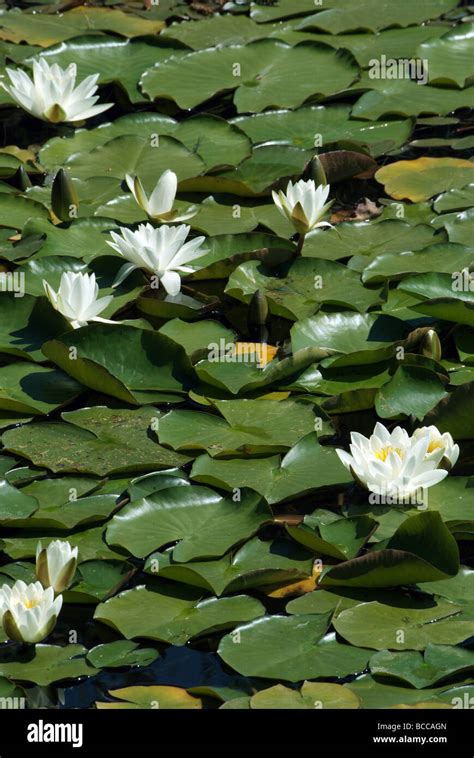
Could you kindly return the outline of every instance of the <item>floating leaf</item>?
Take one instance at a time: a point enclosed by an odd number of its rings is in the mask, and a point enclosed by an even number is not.
[[[226,554],[222,559],[211,561],[193,561],[185,564],[179,563],[173,559],[172,550],[164,553],[154,553],[148,557],[145,568],[149,573],[209,590],[219,595],[251,588],[280,583],[308,577],[312,569],[312,558],[309,552],[287,540],[279,539],[269,542],[265,542],[256,537],[247,542],[234,553]]]
[[[363,312],[380,302],[380,291],[366,289],[361,283],[358,275],[346,267],[332,261],[322,261],[310,258],[298,258],[289,266],[270,271],[256,261],[250,261],[239,266],[230,277],[226,289],[227,293],[247,303],[255,291],[259,290],[267,297],[271,313],[293,320],[302,319],[315,313],[323,304],[338,305]]]
[[[349,708],[359,708],[360,702],[355,694],[338,684],[322,682],[304,682],[300,691],[291,689],[279,684],[257,692],[250,700],[249,706],[253,709],[309,709],[322,708],[326,709]]]
[[[176,709],[198,709],[202,708],[202,703],[200,699],[194,697],[185,690],[177,687],[167,686],[131,686],[125,688],[110,690],[109,695],[116,698],[121,702],[104,702],[100,701],[96,702],[96,708],[101,709],[141,709],[145,708]]]
[[[125,37],[131,37],[149,34],[153,35],[158,33],[164,26],[163,22],[145,19],[134,16],[117,9],[89,7],[81,7],[70,9],[66,14],[54,15],[22,13],[18,8],[4,12],[0,17],[0,38],[14,42],[25,42],[47,47],[57,42],[76,36],[82,32],[93,30],[110,31]]]
[[[96,675],[97,670],[87,662],[85,655],[88,651],[82,645],[76,644],[67,645],[63,647],[53,645],[39,644],[34,647],[34,654],[30,660],[6,662],[0,662],[0,674],[16,681],[23,681],[32,682],[43,687],[55,682],[79,677]]]
[[[81,409],[63,415],[64,421],[28,425],[5,432],[2,439],[6,449],[15,450],[38,465],[43,465],[55,472],[69,471],[102,475],[108,473],[126,471],[141,471],[167,467],[186,462],[186,457],[165,449],[152,440],[148,434],[149,427],[156,415],[156,411],[144,409],[135,410],[115,410],[103,407]]]
[[[91,664],[97,668],[116,668],[124,666],[148,666],[159,657],[159,652],[151,648],[142,648],[136,643],[125,640],[117,640],[117,641],[98,645],[90,650],[87,655],[87,659]]]
[[[352,645],[364,646],[379,650],[387,649],[394,650],[424,650],[429,644],[454,645],[465,640],[471,636],[474,610],[442,601],[423,608],[420,603],[407,602],[400,606],[385,605],[377,602],[362,603],[354,607],[343,611],[335,618],[334,623],[337,632]]]
[[[390,680],[398,680],[418,688],[430,687],[450,679],[457,675],[470,673],[474,668],[474,653],[469,650],[452,646],[433,645],[429,643],[423,654],[416,652],[394,652],[384,651],[374,654],[370,660],[369,665],[372,676]]]
[[[284,451],[296,444],[301,438],[313,431],[315,422],[314,413],[310,405],[290,400],[275,401],[271,400],[236,400],[232,401],[214,401],[213,405],[221,415],[212,415],[208,413],[182,410],[172,410],[160,420],[159,431],[159,439],[161,443],[174,449],[186,451],[206,450],[212,457],[217,456],[260,454]]]
[[[185,587],[175,588],[170,593],[170,586],[166,582],[157,584],[155,590],[151,591],[142,586],[126,591],[96,607],[94,618],[114,628],[126,638],[143,637],[164,641],[176,645],[182,645],[192,638],[223,629],[233,628],[237,624],[261,616],[264,611],[263,606],[255,599],[242,595],[225,598],[212,598],[201,600],[201,591]]]
[[[384,185],[386,192],[396,199],[408,198],[414,202],[426,200],[438,193],[455,188],[460,188],[467,184],[473,177],[474,163],[466,160],[454,158],[435,158],[424,157],[409,161],[399,161],[379,169],[375,177],[378,181]]]
[[[456,542],[443,522],[439,513],[429,511],[406,518],[391,537],[385,548],[374,550],[333,567],[327,567],[320,580],[322,586],[343,585],[358,587],[387,587],[446,578],[456,575],[459,567],[459,554]]]
[[[266,616],[239,627],[231,634],[223,637],[217,651],[226,663],[243,675],[297,681],[307,678],[318,678],[328,676],[342,677],[364,670],[370,655],[370,651],[336,642],[335,635],[325,635],[330,619],[330,614],[287,616]]]
[[[138,557],[144,557],[153,551],[171,542],[180,541],[173,551],[173,558],[178,561],[187,561],[192,559],[218,557],[224,554],[229,548],[254,534],[260,526],[270,519],[270,511],[261,497],[250,491],[241,492],[240,500],[235,501],[230,497],[224,498],[206,487],[188,486],[162,490],[139,500],[133,501],[112,518],[107,530],[107,540],[109,544],[122,546]]]
[[[166,401],[170,396],[183,394],[184,387],[191,384],[191,366],[182,348],[161,334],[124,325],[92,324],[64,335],[60,338],[43,344],[43,353],[67,373],[85,385],[133,404],[137,404],[149,398],[150,402],[161,397]]]
[[[172,98],[180,108],[192,108],[223,90],[237,90],[234,99],[238,112],[261,112],[268,106],[293,107],[298,106],[311,95],[326,95],[333,94],[349,86],[358,71],[350,57],[310,43],[302,43],[294,47],[272,40],[261,40],[242,46],[226,47],[170,56],[168,59],[145,72],[141,80],[142,90],[151,98]],[[320,73],[316,81],[310,74],[316,70]]]

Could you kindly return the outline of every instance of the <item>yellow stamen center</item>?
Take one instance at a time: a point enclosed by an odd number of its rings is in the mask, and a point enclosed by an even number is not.
[[[427,449],[427,453],[432,453],[434,450],[443,448],[443,444],[438,440],[435,440],[430,442]]]
[[[375,453],[375,457],[383,462],[385,461],[391,452],[396,452],[402,459],[402,449],[391,446],[386,447],[382,448]]]
[[[39,603],[36,599],[33,599],[29,600],[25,600],[23,604],[26,609],[30,609],[36,607]]]

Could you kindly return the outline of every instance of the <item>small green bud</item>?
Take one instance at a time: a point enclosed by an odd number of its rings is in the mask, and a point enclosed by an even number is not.
[[[421,354],[436,361],[440,361],[442,356],[442,350],[440,341],[438,336],[436,332],[431,328],[425,335],[422,340],[421,345]]]
[[[32,187],[32,183],[26,170],[24,166],[21,164],[13,176],[12,179],[15,186],[22,191],[24,191],[29,188]]]
[[[79,205],[77,194],[70,178],[66,172],[61,167],[58,171],[53,182],[51,197],[52,209],[57,218],[63,221],[70,221],[77,217],[77,212]]]
[[[268,304],[266,296],[259,290],[256,290],[252,297],[248,308],[247,321],[249,327],[257,327],[264,326],[268,317]]]
[[[310,166],[311,168],[311,177],[315,182],[316,186],[321,185],[327,185],[328,183],[325,171],[322,163],[319,157],[317,155],[312,158]]]

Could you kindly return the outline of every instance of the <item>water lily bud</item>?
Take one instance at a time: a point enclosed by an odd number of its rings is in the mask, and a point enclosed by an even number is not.
[[[43,548],[40,541],[37,546],[36,559],[36,574],[43,587],[52,587],[56,593],[62,592],[69,587],[73,579],[77,567],[78,547],[72,548],[68,541],[56,540],[50,543],[47,548]]]
[[[195,206],[190,206],[185,212],[181,213],[177,210],[173,210],[178,184],[177,175],[170,170],[166,170],[160,177],[149,198],[139,177],[126,174],[125,180],[127,185],[131,191],[137,204],[146,212],[149,217],[162,223],[169,222],[181,222],[190,218],[196,214],[197,210]]]
[[[51,197],[52,209],[57,218],[63,221],[70,221],[77,216],[77,212],[79,205],[77,194],[75,189],[69,176],[63,169],[59,169],[53,182]]]
[[[19,579],[12,587],[5,584],[0,590],[0,611],[1,621],[5,633],[9,639],[23,643],[36,643],[46,638],[54,628],[63,602],[62,596],[54,597],[54,591],[52,587],[45,590],[39,581],[28,585]]]
[[[12,178],[14,185],[23,191],[33,186],[28,174],[23,165],[20,165],[15,173]]]
[[[319,157],[317,155],[312,158],[310,165],[312,179],[313,179],[316,185],[324,185],[324,186],[328,184],[326,174],[322,163]]]
[[[259,290],[256,290],[251,299],[248,307],[247,320],[249,327],[262,326],[265,324],[268,317],[268,304],[266,296]]]
[[[425,335],[422,340],[421,345],[421,354],[436,361],[440,361],[442,356],[442,350],[440,341],[438,336],[436,332],[431,328]]]

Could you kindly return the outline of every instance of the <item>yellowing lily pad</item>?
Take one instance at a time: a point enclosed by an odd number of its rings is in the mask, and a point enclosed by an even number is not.
[[[452,158],[435,158],[424,157],[409,161],[401,161],[387,165],[377,171],[375,178],[384,186],[387,193],[396,199],[402,199],[406,198],[414,202],[420,202],[426,200],[440,192],[463,187],[474,180],[474,162],[462,159]]]

